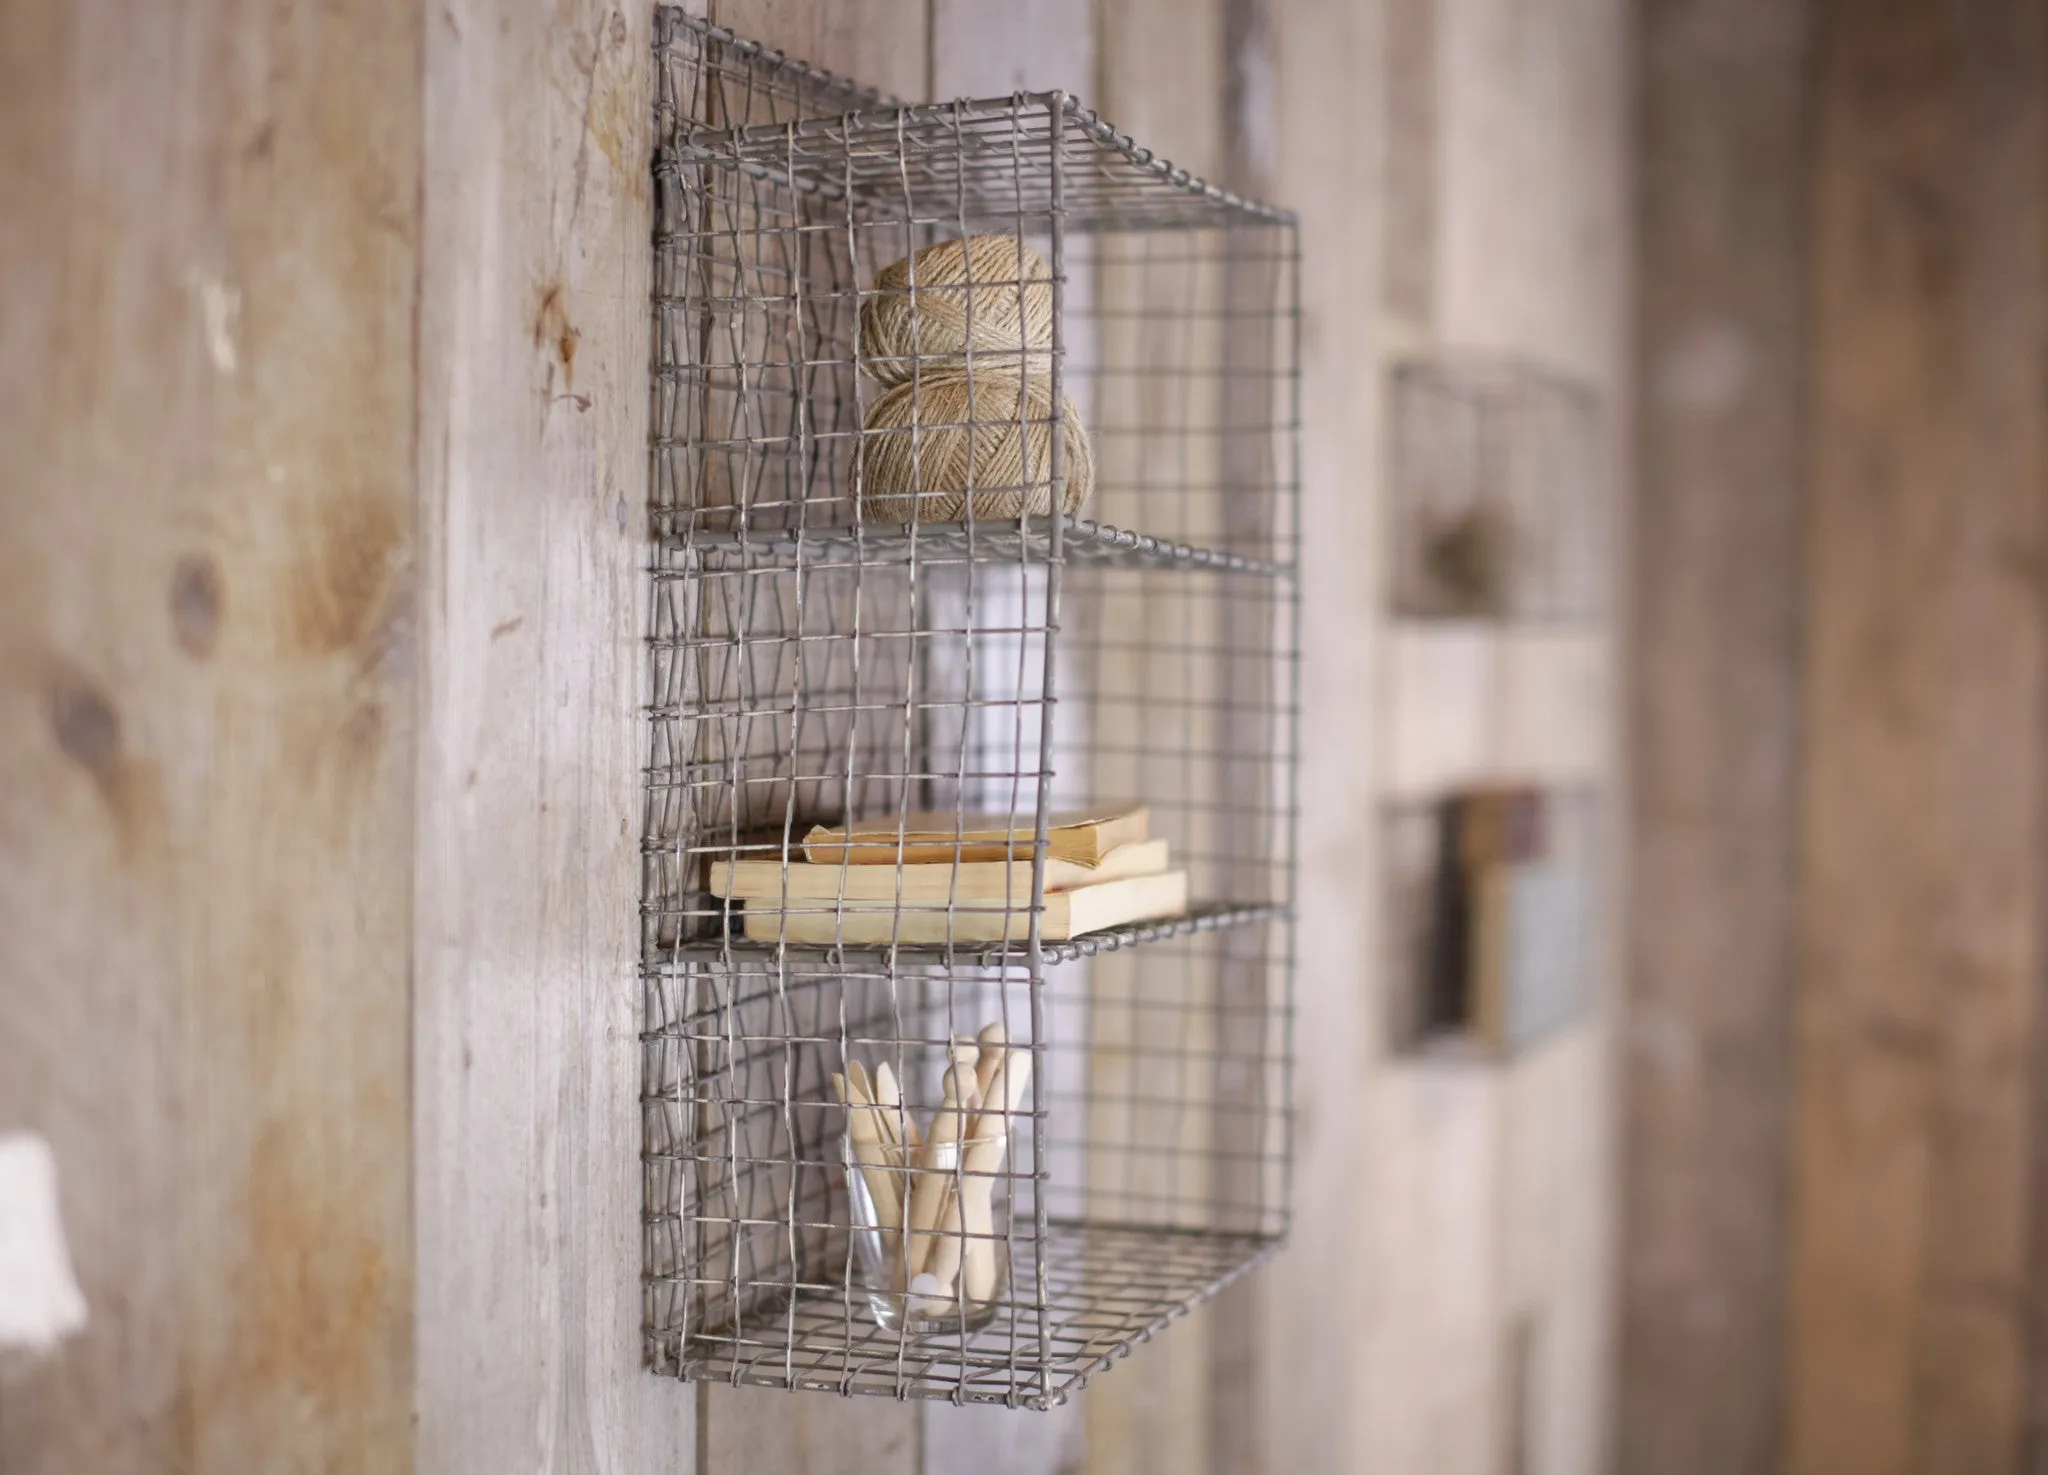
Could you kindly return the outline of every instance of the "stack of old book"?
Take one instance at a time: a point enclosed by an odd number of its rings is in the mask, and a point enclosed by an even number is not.
[[[811,945],[918,945],[1023,943],[1031,930],[1033,818],[939,812],[883,816],[846,827],[814,826],[791,858],[713,860],[706,883],[714,895],[743,902],[745,937]],[[1188,904],[1187,872],[1171,868],[1167,842],[1149,837],[1149,813],[1143,806],[1121,806],[1049,816],[1040,939],[1059,942],[1121,925],[1182,915]]]

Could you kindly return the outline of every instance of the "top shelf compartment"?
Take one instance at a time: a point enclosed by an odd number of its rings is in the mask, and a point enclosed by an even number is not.
[[[1073,231],[1293,225],[1293,213],[1239,197],[1170,164],[1061,92],[1018,93],[999,98],[913,105],[750,43],[702,20],[664,11],[664,48],[686,39],[719,55],[713,68],[669,69],[658,108],[658,169],[705,165],[734,170],[805,196],[937,222],[1000,228],[1058,212]]]
[[[1298,238],[1292,214],[1240,198],[1160,159],[1060,92],[932,104],[904,104],[665,11],[656,172],[653,525],[667,556],[682,549],[765,562],[822,556],[907,564],[911,555],[1047,563],[1054,489],[1066,499],[1062,561],[1153,570],[1284,574],[1297,562]],[[954,349],[878,338],[875,315],[929,293],[931,323],[961,301],[959,284],[879,286],[882,271],[926,248],[986,235],[1017,240],[1016,266],[980,280],[969,315],[1045,293],[1052,301],[1044,338],[980,344],[964,398]],[[892,488],[868,460],[892,454],[928,483],[917,529],[889,516]],[[977,496],[970,536],[962,503],[930,488],[957,475]],[[1001,445],[1056,443],[1019,457]],[[1030,392],[1006,388],[1024,370]]]
[[[927,105],[883,104],[847,114],[724,130],[680,129],[665,156],[669,168],[698,164],[733,170],[825,202],[927,222],[999,230],[1059,213],[1072,231],[1292,226],[1293,214],[1227,192],[1154,155],[1063,93],[1017,93],[1010,96]]]

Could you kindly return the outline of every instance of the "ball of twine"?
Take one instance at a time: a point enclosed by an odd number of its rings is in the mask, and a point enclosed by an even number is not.
[[[860,312],[863,362],[870,372],[887,386],[909,381],[914,368],[923,374],[987,365],[1041,375],[1050,372],[1054,303],[1050,268],[1032,247],[1012,235],[982,235],[937,243],[882,269]]]
[[[984,372],[926,377],[890,390],[871,407],[859,448],[863,513],[868,520],[883,523],[933,523],[966,521],[1009,521],[1052,511],[1052,398],[1045,381]],[[1077,514],[1088,501],[1094,473],[1092,446],[1072,399],[1063,395],[1062,511]]]

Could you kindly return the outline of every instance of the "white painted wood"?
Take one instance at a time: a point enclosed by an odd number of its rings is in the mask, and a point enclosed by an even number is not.
[[[1098,13],[1097,79],[1091,105],[1146,147],[1197,175],[1215,177],[1223,160],[1222,0],[1105,0]],[[1218,617],[1213,601],[1194,596],[1180,571],[1138,575],[1096,605],[1096,618],[1142,627],[1140,640],[1109,648],[1092,662],[1099,691],[1140,693],[1146,705],[1102,706],[1092,737],[1106,750],[1092,779],[1105,791],[1198,796],[1212,776],[1195,771],[1158,772],[1144,747],[1200,746],[1185,729],[1193,700],[1215,672],[1155,654],[1202,641],[1199,631]],[[1212,1458],[1208,1413],[1214,1307],[1206,1307],[1173,1324],[1091,1385],[1084,1397],[1086,1468],[1143,1475],[1208,1468]],[[1214,1049],[1213,983],[1189,976],[1183,1018],[1134,1010],[1129,1001],[1161,990],[1156,963],[1135,952],[1098,957],[1090,964],[1089,1089],[1102,1098],[1196,1096],[1205,1088],[1185,1080],[1176,1048]],[[1168,360],[1220,362],[1220,343],[1199,327],[1184,332],[1160,314],[1168,304],[1220,302],[1223,281],[1143,269],[1145,245],[1123,237],[1097,250],[1096,301],[1127,313],[1104,321],[1096,349],[1100,360],[1129,369]],[[1205,1144],[1210,1123],[1197,1111],[1186,1124],[1125,1114],[1113,1141],[1096,1141],[1089,1168],[1091,1214],[1132,1214],[1134,1203],[1168,1219],[1205,1190],[1189,1181],[1209,1165],[1167,1153],[1169,1132],[1190,1149]],[[1169,456],[1195,481],[1214,478],[1213,445],[1187,445],[1167,434],[1106,440],[1098,450],[1103,519],[1142,527],[1169,518],[1170,535],[1204,543],[1203,516],[1214,519],[1220,509],[1153,490],[1169,484],[1148,463]],[[1094,413],[1106,422],[1158,426],[1176,423],[1161,401],[1176,391],[1172,381],[1124,373],[1106,380]],[[1181,853],[1214,853],[1217,837],[1201,824],[1209,814],[1161,811]]]
[[[1610,1103],[1605,1029],[1575,1028],[1548,1037],[1507,1068],[1499,1101],[1500,1171],[1496,1213],[1503,1228],[1500,1247],[1501,1336],[1505,1347],[1521,1328],[1529,1338],[1526,1366],[1503,1368],[1505,1378],[1523,1377],[1525,1386],[1503,1388],[1508,1421],[1502,1440],[1521,1462],[1502,1465],[1506,1470],[1576,1472],[1600,1469],[1607,1439],[1606,1418],[1589,1401],[1588,1375],[1604,1378],[1610,1337],[1608,1288],[1616,1230],[1611,1198]]]
[[[1613,1223],[1608,1042],[1614,932],[1625,898],[1610,892],[1587,1020],[1479,1084],[1472,1063],[1428,1059],[1398,1064],[1370,1094],[1376,1149],[1367,1190],[1377,1216],[1388,1193],[1419,1192],[1432,1207],[1428,1235],[1385,1231],[1368,1270],[1386,1314],[1367,1321],[1366,1467],[1399,1475],[1502,1470],[1522,1475],[1586,1475],[1603,1467],[1608,1375],[1607,1255]],[[1592,384],[1601,395],[1601,459],[1617,489],[1627,438],[1627,16],[1616,0],[1400,0],[1403,46],[1429,69],[1428,86],[1412,86],[1406,127],[1431,156],[1427,232],[1401,236],[1408,257],[1389,297],[1404,309],[1403,351],[1486,350],[1544,361]],[[1519,778],[1604,785],[1610,822],[1618,802],[1613,641],[1605,632],[1506,634],[1403,627],[1388,644],[1386,793],[1414,798],[1449,784]],[[1617,506],[1608,525],[1608,548],[1621,548]],[[1428,1103],[1428,1133],[1413,1115]]]
[[[1493,1228],[1498,1205],[1500,1079],[1489,1064],[1472,1060],[1392,1061],[1375,1072],[1370,1130],[1361,1155],[1360,1253],[1368,1286],[1360,1308],[1357,1469],[1415,1475],[1498,1475],[1503,1444],[1501,1368],[1494,1351],[1501,1274]]]
[[[56,1164],[47,1139],[35,1131],[0,1132],[0,1351],[23,1350],[36,1354],[47,1353],[87,1324],[89,1311],[72,1266],[63,1227]]]
[[[1609,650],[1604,636],[1573,631],[1503,631],[1491,625],[1443,622],[1405,622],[1392,628],[1387,644],[1389,690],[1384,782],[1389,799],[1422,799],[1459,786],[1512,779],[1563,785],[1591,782],[1608,772],[1612,746],[1607,719],[1611,707]]]
[[[1374,966],[1372,907],[1376,847],[1357,843],[1375,815],[1380,519],[1375,495],[1381,467],[1379,353],[1382,148],[1384,144],[1380,7],[1325,0],[1276,0],[1270,7],[1273,196],[1298,211],[1301,224],[1303,528],[1300,817],[1294,1096],[1293,1226],[1289,1248],[1252,1282],[1256,1426],[1250,1440],[1264,1473],[1365,1468],[1360,1445],[1373,1279],[1367,1210],[1374,1024],[1369,1008]]]
[[[639,989],[636,977],[646,452],[650,203],[650,6],[572,0],[546,14],[459,0],[428,13],[419,469],[422,483],[418,920],[415,971],[415,1206],[420,1267],[418,1425],[420,1471],[640,1472],[691,1468],[696,1391],[643,1371],[640,1283]]]

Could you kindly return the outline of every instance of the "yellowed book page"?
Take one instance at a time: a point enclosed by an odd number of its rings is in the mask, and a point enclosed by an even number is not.
[[[781,940],[804,945],[917,945],[1023,943],[1029,936],[1030,913],[1027,907],[957,906],[950,910],[837,909],[827,903],[814,911],[749,911],[745,918],[746,936],[754,940]],[[1186,910],[1188,898],[1187,872],[1175,871],[1106,882],[1046,897],[1040,935],[1043,941],[1060,941],[1132,922],[1175,916]]]
[[[1505,1045],[1508,1007],[1506,991],[1510,968],[1511,926],[1511,891],[1516,867],[1508,863],[1492,863],[1469,871],[1471,903],[1469,945],[1472,1023],[1480,1039],[1496,1047]]]
[[[949,900],[1004,903],[1019,908],[1029,903],[1032,867],[1029,861],[912,864],[903,867],[792,862],[786,869],[778,858],[711,864],[706,882],[712,894],[770,906],[789,901],[895,902],[899,896],[905,907],[943,908]],[[1066,861],[1047,861],[1046,891],[1056,893],[1111,880],[1166,872],[1170,861],[1167,841],[1156,840],[1123,845],[1108,853],[1099,866],[1089,867]]]
[[[1028,858],[1034,838],[1031,816],[972,814],[957,816],[947,810],[882,817],[854,824],[850,833],[843,827],[815,826],[805,837],[806,858],[816,864],[896,865],[953,862],[996,862]],[[1149,839],[1149,812],[1142,804],[1055,813],[1048,820],[1048,858],[1096,867],[1112,849]]]

